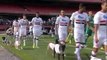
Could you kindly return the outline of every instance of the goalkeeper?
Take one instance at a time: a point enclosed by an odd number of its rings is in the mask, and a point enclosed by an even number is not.
[[[87,41],[90,36],[92,36],[93,32],[93,26],[94,26],[93,22],[94,24],[93,19],[94,16],[92,11],[89,11],[89,17],[88,15],[90,23],[90,27],[87,27],[86,25],[85,34],[86,38],[85,39],[85,46],[87,42]]]

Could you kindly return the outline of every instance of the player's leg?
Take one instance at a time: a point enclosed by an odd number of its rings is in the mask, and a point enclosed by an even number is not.
[[[64,54],[65,48],[65,40],[63,39],[66,39],[64,34],[63,31],[59,30],[58,33],[59,41],[58,39],[59,45],[59,49],[60,53],[58,55],[58,59],[62,59],[60,58],[64,56],[61,56]]]
[[[36,38],[36,33],[34,27],[33,29],[33,46],[31,47],[35,48],[35,46],[36,42],[35,44]]]
[[[20,29],[19,34],[19,38],[20,44],[20,48],[23,49],[22,45],[23,47],[25,43],[24,44],[25,41],[24,40],[25,36],[24,38],[25,34],[25,30],[24,29]]]
[[[18,49],[19,49],[20,42],[19,41],[19,33],[17,32],[14,34],[15,38],[15,48]]]
[[[91,29],[89,28],[86,29],[86,33],[85,36],[86,34],[85,43],[86,46],[87,42],[87,41],[90,36],[92,36],[92,32],[93,33]]]
[[[23,31],[23,35],[22,39],[23,43],[23,46],[26,46],[26,42],[27,34],[27,30],[25,28]]]
[[[62,56],[62,60],[64,60],[64,54],[65,56],[64,52],[65,53],[66,44],[67,32],[65,31],[66,32],[62,32],[62,36],[60,40],[59,39],[61,50],[62,50],[61,55]]]
[[[38,46],[39,36],[41,35],[41,31],[39,30],[34,30],[33,35],[34,35],[33,42],[33,49],[36,43],[36,48],[40,48]]]
[[[101,59],[96,57],[98,51],[100,47],[103,43],[102,44],[102,40],[99,39],[99,42],[97,44],[94,39],[93,44],[94,45],[91,53],[91,59],[89,60],[101,60]]]
[[[105,56],[105,60],[107,60],[107,39],[105,39],[104,44]]]
[[[75,52],[74,52],[76,55],[77,56],[77,60],[81,60],[80,54],[81,46],[80,40],[81,38],[80,34],[76,32],[76,34],[74,31],[74,37],[76,44]]]
[[[35,40],[36,42],[36,37],[37,36],[33,35],[33,46],[31,47],[35,48],[35,43],[36,45]]]
[[[85,35],[83,34],[81,34],[80,42],[81,44],[81,48],[87,47],[86,46],[85,42],[86,44]]]
[[[36,36],[36,48],[39,48],[38,44],[39,38],[39,36]]]

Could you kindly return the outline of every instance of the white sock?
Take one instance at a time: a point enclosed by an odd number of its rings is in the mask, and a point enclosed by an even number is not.
[[[81,59],[80,54],[80,48],[76,48],[76,50],[75,54],[77,55],[77,59],[80,60]]]
[[[38,40],[36,40],[36,47],[38,47]]]
[[[80,60],[81,60],[80,53],[79,51],[77,54],[77,59]]]
[[[35,37],[33,40],[33,45],[35,45]]]
[[[23,43],[25,47],[26,41],[27,40],[23,40]]]

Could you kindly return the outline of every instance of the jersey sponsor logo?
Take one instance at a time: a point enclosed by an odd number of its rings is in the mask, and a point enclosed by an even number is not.
[[[62,21],[67,21],[64,19],[62,19]]]
[[[83,19],[85,17],[83,17],[79,15],[78,18]]]
[[[106,19],[107,19],[107,15],[104,15],[103,18]]]

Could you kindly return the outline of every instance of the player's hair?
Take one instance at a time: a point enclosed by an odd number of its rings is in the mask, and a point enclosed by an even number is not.
[[[26,16],[26,14],[21,15],[24,16]]]
[[[82,3],[79,4],[79,9],[84,8],[86,6]]]
[[[105,5],[103,4],[107,3],[107,0],[103,0],[101,3],[101,5]]]
[[[39,14],[39,12],[36,12],[36,14]]]
[[[64,12],[64,10],[60,10],[60,14],[62,12]]]
[[[60,10],[60,12],[63,11],[65,10]]]

